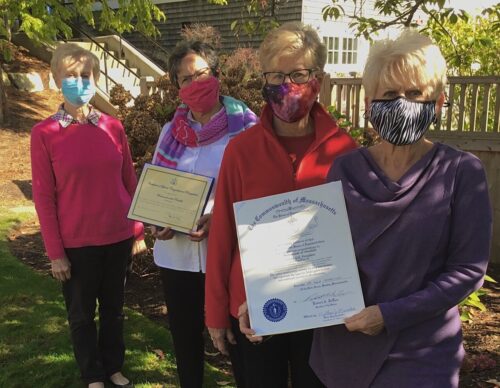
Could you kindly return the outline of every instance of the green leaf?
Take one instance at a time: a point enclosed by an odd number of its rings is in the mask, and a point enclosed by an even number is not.
[[[485,311],[486,309],[485,305],[482,302],[474,300],[470,300],[466,303],[470,306],[475,307],[481,310],[481,311]]]
[[[460,318],[462,322],[471,322],[472,320],[472,319],[471,315],[470,315],[468,310],[464,309],[461,313]]]
[[[491,38],[487,37],[482,37],[477,40],[484,46],[489,46],[493,43],[492,42]]]
[[[2,51],[2,53],[3,57],[6,62],[11,62],[12,60],[12,53],[10,49],[11,48],[5,47]]]
[[[468,298],[469,301],[479,301],[479,297],[477,293],[477,291],[472,293],[471,293]]]
[[[491,277],[489,275],[485,275],[484,278],[484,280],[489,282],[496,283],[498,282],[496,281]]]

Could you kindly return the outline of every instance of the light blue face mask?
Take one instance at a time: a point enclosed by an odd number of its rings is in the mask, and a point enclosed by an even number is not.
[[[77,78],[73,77],[62,79],[62,92],[66,100],[74,106],[79,107],[89,103],[89,102],[95,94],[95,88],[89,79],[83,79],[80,77]]]

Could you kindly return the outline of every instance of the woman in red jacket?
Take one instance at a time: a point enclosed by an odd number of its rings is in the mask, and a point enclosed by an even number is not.
[[[224,354],[230,354],[238,387],[256,388],[261,387],[287,387],[289,369],[293,387],[311,387],[322,386],[308,364],[312,335],[310,330],[273,336],[256,345],[249,342],[240,330],[238,322],[238,309],[246,301],[232,203],[291,191],[324,183],[328,171],[335,157],[356,147],[355,142],[337,126],[335,122],[316,100],[324,74],[323,70],[326,60],[326,51],[315,30],[300,23],[287,23],[267,35],[260,48],[260,59],[266,83],[263,89],[263,95],[267,103],[263,110],[259,123],[237,137],[227,146],[221,166],[209,238],[206,279],[206,323],[215,346]]]

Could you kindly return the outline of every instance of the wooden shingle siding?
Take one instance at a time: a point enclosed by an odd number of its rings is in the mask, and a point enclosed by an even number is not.
[[[227,6],[220,6],[208,4],[206,0],[194,0],[190,1],[160,4],[157,6],[167,15],[167,21],[156,24],[162,35],[155,40],[168,50],[171,50],[180,39],[180,33],[183,23],[203,23],[217,28],[221,34],[222,38],[222,51],[229,52],[238,47],[258,47],[262,39],[260,36],[249,37],[243,34],[238,38],[235,37],[230,27],[232,22],[241,18],[242,12],[244,5],[244,1],[240,0],[231,0]],[[302,0],[289,0],[287,1],[281,1],[277,13],[279,22],[282,23],[288,21],[300,21],[302,12]],[[128,40],[135,46],[147,54],[148,49],[152,49],[151,44],[146,41],[140,34],[124,34],[124,38]]]
[[[341,2],[337,3],[343,8],[345,15],[351,15],[355,14],[358,16],[373,17],[380,19],[382,16],[374,12],[374,0],[365,0],[361,2],[359,0],[356,7],[352,1]],[[323,20],[323,16],[322,11],[324,7],[333,5],[332,0],[303,0],[303,13],[305,18],[308,13],[308,17],[314,20]],[[350,19],[340,17],[339,20],[348,23]],[[335,19],[328,18],[327,21],[335,21]]]

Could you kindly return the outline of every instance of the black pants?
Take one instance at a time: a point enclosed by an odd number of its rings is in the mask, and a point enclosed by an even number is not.
[[[241,388],[288,388],[289,370],[293,388],[320,388],[324,386],[316,376],[309,365],[309,358],[313,332],[310,330],[265,337],[263,342],[259,344],[253,344],[240,332],[238,321],[231,316],[231,326],[237,342],[236,346],[230,346],[230,354],[237,386]]]
[[[123,337],[123,318],[124,284],[126,265],[131,253],[133,238],[116,243],[103,246],[91,246],[79,248],[69,248],[65,250],[71,265],[71,279],[63,283],[63,293],[65,300],[75,357],[80,370],[83,381],[87,384],[104,380],[111,375],[121,370],[124,360],[125,347]],[[95,321],[96,299],[99,303],[99,332],[98,334]]]
[[[200,388],[203,384],[204,362],[204,340],[203,336],[204,326],[204,304],[205,274],[200,272],[179,271],[160,267],[160,272],[164,290],[170,328],[173,340],[179,379],[182,388]]]

